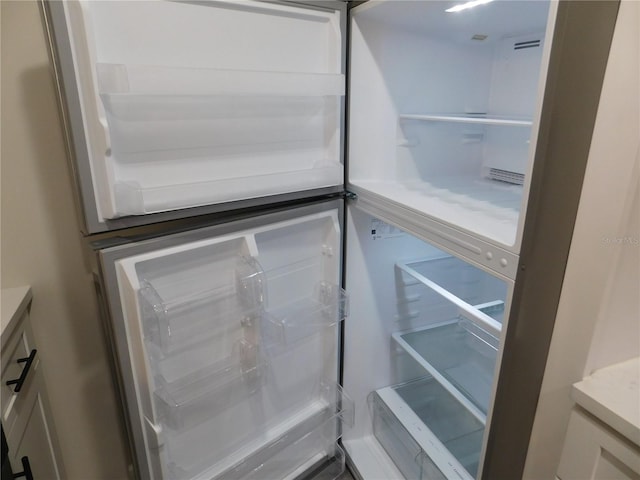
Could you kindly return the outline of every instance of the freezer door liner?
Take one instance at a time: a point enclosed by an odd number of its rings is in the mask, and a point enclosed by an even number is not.
[[[128,400],[138,419],[137,428],[143,431],[146,464],[141,466],[143,478],[221,478],[271,479],[294,478],[300,471],[328,464],[326,472],[344,469],[344,455],[336,444],[344,426],[353,424],[353,403],[338,384],[338,326],[348,312],[347,294],[338,287],[341,236],[336,211],[331,210],[244,231],[158,249],[120,259],[115,262],[127,339],[128,355],[134,375],[136,398]]]
[[[219,0],[207,2],[98,2],[75,0],[51,6],[62,11],[63,24],[55,29],[59,53],[73,69],[63,72],[69,100],[70,113],[84,129],[73,133],[86,139],[85,148],[75,147],[78,162],[88,162],[99,222],[124,216],[137,215],[343,185],[341,124],[345,80],[342,69],[341,11],[254,1]]]

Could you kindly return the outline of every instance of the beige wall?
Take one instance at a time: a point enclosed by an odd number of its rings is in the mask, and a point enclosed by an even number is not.
[[[1,276],[2,288],[28,284],[33,288],[32,320],[68,478],[82,480],[127,478],[123,442],[118,421],[115,398],[90,274],[83,258],[81,238],[74,209],[71,185],[39,5],[35,1],[2,1],[1,6]]]

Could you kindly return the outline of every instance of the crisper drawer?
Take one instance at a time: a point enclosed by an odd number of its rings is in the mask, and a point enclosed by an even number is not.
[[[374,435],[403,474],[408,479],[459,479],[472,480],[477,472],[484,428],[483,423],[452,397],[450,393],[432,378],[425,377],[414,382],[383,388],[371,393],[369,397],[369,405],[372,417]]]

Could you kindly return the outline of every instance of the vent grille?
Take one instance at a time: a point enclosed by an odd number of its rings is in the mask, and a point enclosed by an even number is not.
[[[524,181],[524,174],[509,171],[495,168],[490,168],[489,173],[489,177],[493,180],[499,181],[512,184],[519,185],[523,185]]]
[[[514,50],[519,50],[523,49],[539,47],[541,43],[541,40],[536,40],[518,42],[514,43]]]

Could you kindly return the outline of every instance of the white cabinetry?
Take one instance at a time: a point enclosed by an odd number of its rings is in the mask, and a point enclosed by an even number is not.
[[[558,474],[559,480],[573,480],[599,479],[615,480],[640,479],[640,357],[595,372],[589,377],[574,385],[572,395],[578,405],[572,411]]]
[[[34,344],[29,319],[29,312],[32,296],[29,286],[2,290],[2,361],[1,386],[2,422],[7,440],[10,461],[14,475],[24,472],[24,479],[64,479],[64,473],[43,378],[41,362]]]

